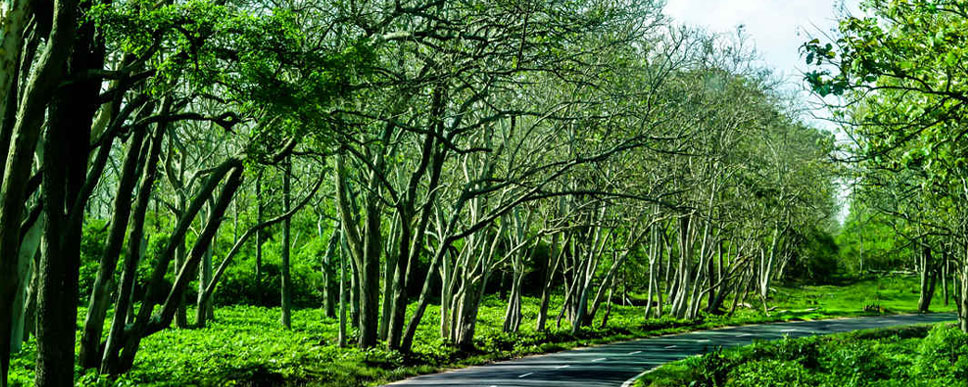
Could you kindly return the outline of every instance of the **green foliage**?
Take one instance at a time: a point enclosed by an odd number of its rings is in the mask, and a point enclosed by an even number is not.
[[[234,305],[215,308],[215,318],[203,329],[170,329],[146,338],[143,343],[144,349],[131,372],[116,380],[99,379],[92,373],[77,376],[80,385],[116,386],[139,385],[314,384],[333,386],[358,386],[378,383],[436,370],[625,339],[747,323],[857,315],[862,313],[860,306],[870,293],[879,293],[882,301],[899,311],[914,311],[918,294],[909,291],[917,282],[912,276],[858,282],[841,286],[802,286],[798,288],[780,288],[771,304],[779,308],[766,317],[759,308],[739,309],[732,317],[703,314],[695,321],[678,320],[667,317],[642,321],[640,306],[613,305],[608,327],[600,327],[601,318],[574,336],[566,319],[559,330],[551,320],[548,331],[536,332],[533,323],[539,306],[536,298],[524,297],[522,311],[525,319],[519,333],[502,332],[505,303],[499,298],[490,294],[482,303],[475,340],[476,352],[464,353],[439,336],[439,308],[431,304],[417,333],[413,354],[409,356],[379,348],[364,351],[354,348],[339,348],[337,344],[338,320],[326,318],[320,309],[294,310],[292,331],[279,326],[279,308]],[[794,362],[813,372],[818,366],[826,372],[847,375],[851,372],[881,377],[876,368],[896,371],[895,362],[913,359],[918,350],[916,344],[896,349],[896,342],[926,336],[925,328],[867,331],[853,336],[862,343],[880,341],[894,351],[906,350],[907,354],[899,358],[892,351],[880,357],[881,347],[863,348],[850,339],[826,345],[823,337],[758,343],[750,347],[718,351],[671,365],[689,371],[688,380],[703,381],[695,385],[721,386],[732,378],[746,378],[751,384],[754,376],[735,374],[734,370],[746,361],[781,361],[784,371],[801,372],[788,362]],[[12,379],[29,386],[33,378],[33,367],[36,345],[33,339],[13,358]],[[947,328],[936,342],[940,344],[957,333],[954,328]],[[552,310],[559,308],[562,300],[556,297],[552,299]],[[679,386],[690,383],[655,383],[659,386]],[[278,302],[272,291],[268,292],[268,302]],[[220,292],[234,292],[227,282]],[[266,280],[266,288],[275,290],[277,285]],[[355,329],[350,329],[349,340],[355,340]],[[251,273],[252,266],[235,274]],[[772,375],[773,380],[784,380],[782,375]],[[837,365],[823,369],[826,363]]]
[[[896,270],[905,268],[913,259],[913,253],[909,245],[898,235],[890,218],[866,208],[863,201],[853,201],[851,205],[851,210],[836,238],[839,249],[839,259],[851,273],[861,274],[862,265],[864,270]]]
[[[799,363],[795,361],[763,360],[758,360],[744,363],[731,372],[728,385],[738,387],[756,387],[789,386],[793,387],[806,386],[812,386],[816,384],[811,374]]]
[[[93,285],[95,279],[100,261],[103,255],[108,231],[108,222],[101,220],[89,220],[83,226],[83,231],[80,250],[81,254],[81,265],[79,269],[80,274],[79,279],[79,294],[80,300],[86,300],[91,293]]]
[[[785,273],[787,280],[800,281],[817,284],[831,283],[841,271],[839,255],[839,248],[833,237],[825,231],[815,228],[811,228],[805,234],[798,254],[791,264],[791,268]]]
[[[952,325],[939,324],[932,327],[927,325],[860,331],[834,335],[754,343],[750,346],[722,350],[662,366],[636,382],[636,386],[713,386],[728,387],[751,386],[923,386],[959,386],[965,384],[968,347],[968,337]]]
[[[968,335],[960,331],[956,326],[940,325],[933,328],[918,347],[918,356],[915,362],[914,373],[920,377],[935,378],[949,382],[951,385],[968,380]]]

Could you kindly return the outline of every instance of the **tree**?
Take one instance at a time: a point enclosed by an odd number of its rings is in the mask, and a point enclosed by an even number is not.
[[[968,6],[962,1],[904,1],[873,0],[863,3],[863,9],[871,15],[862,18],[846,16],[840,23],[840,36],[835,42],[825,42],[815,39],[802,45],[807,63],[817,65],[817,69],[806,74],[806,81],[821,95],[836,94],[844,97],[846,104],[834,107],[838,119],[847,124],[848,131],[856,142],[854,159],[865,168],[864,178],[876,181],[880,172],[897,173],[916,179],[913,185],[929,207],[940,213],[953,213],[955,217],[932,220],[907,218],[920,227],[938,228],[942,237],[958,241],[944,246],[968,246],[968,225],[964,211],[968,196],[968,167],[963,139],[966,132],[963,122],[968,93],[964,82],[968,75],[960,64],[968,57],[963,43],[968,23]],[[959,319],[962,329],[968,332],[967,295],[963,286],[959,303]],[[964,283],[968,259],[962,247],[945,253],[958,258]],[[922,243],[921,254],[922,260],[928,256]]]

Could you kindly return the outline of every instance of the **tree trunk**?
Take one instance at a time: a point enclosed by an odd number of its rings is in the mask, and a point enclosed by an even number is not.
[[[46,218],[42,241],[37,311],[37,349],[35,386],[61,386],[73,384],[81,241],[84,210],[91,191],[85,191],[91,139],[91,128],[99,105],[97,99],[100,89],[100,82],[93,80],[75,82],[57,89],[47,114],[48,124],[44,141],[43,174],[41,197]],[[87,24],[80,28],[78,37],[68,37],[65,43],[74,45],[73,56],[67,63],[72,76],[81,74],[89,70],[102,68],[104,59],[103,43],[96,42],[93,25]],[[76,9],[57,10],[55,28],[74,29]],[[55,7],[79,7],[75,2],[56,2]],[[57,45],[52,35],[47,46]],[[100,175],[92,173],[92,180],[99,179]],[[60,22],[60,17],[72,17]],[[101,146],[110,146],[110,140]],[[93,188],[94,180],[88,186]]]
[[[334,233],[339,233],[340,246],[339,263],[340,268],[339,289],[339,316],[338,339],[338,345],[344,348],[347,344],[346,328],[347,322],[347,305],[348,297],[346,272],[347,268],[345,262],[349,253],[344,234],[339,230],[334,230]]]
[[[211,306],[211,300],[204,296],[206,288],[210,285],[212,277],[212,263],[213,249],[211,246],[203,255],[199,263],[198,284],[198,291],[196,301],[196,310],[201,312],[196,312],[196,327],[205,327],[208,319],[213,317],[214,312]],[[178,310],[184,310],[184,302],[182,306]]]
[[[936,263],[932,260],[932,252],[931,248],[927,246],[922,246],[921,262],[920,291],[918,306],[918,313],[928,313],[935,288],[937,277]]]
[[[145,219],[156,174],[156,165],[161,148],[161,141],[165,131],[165,127],[161,126],[155,130],[155,134],[152,139],[147,160],[144,164],[139,186],[132,210],[128,240],[120,285],[117,291],[113,321],[100,360],[100,371],[106,373],[110,371],[116,358],[112,355],[111,346],[120,344],[121,336],[127,323],[127,310],[133,306],[133,291],[137,268],[141,258]]]
[[[222,221],[227,208],[231,202],[242,180],[242,173],[243,169],[240,163],[234,162],[223,187],[207,220],[203,229],[190,252],[188,259],[180,270],[159,312],[153,314],[153,306],[148,295],[137,316],[130,336],[126,337],[118,365],[123,370],[128,370],[132,366],[142,339],[169,326],[174,318],[178,300],[182,298],[192,278],[196,276],[200,260],[209,248]],[[163,272],[162,268],[156,267],[156,273]]]
[[[241,160],[229,159],[211,171],[197,194],[179,220],[169,239],[168,244],[158,257],[150,277],[144,299],[132,326],[126,327],[123,314],[116,314],[108,339],[101,367],[102,371],[115,374],[130,369],[142,337],[151,333],[147,330],[156,302],[155,297],[159,297],[165,286],[165,276],[177,246],[183,242],[189,227],[205,202],[212,194],[223,177],[231,175],[222,192],[227,195],[230,187],[234,195],[234,187],[241,174]],[[131,243],[135,238],[129,238],[129,254],[126,254],[125,270],[122,274],[122,288],[119,292],[119,301],[114,310],[127,310],[136,274],[137,259],[127,259],[127,257],[137,257],[140,249],[140,243]],[[172,320],[178,305],[177,299],[166,299],[163,310],[166,315],[170,311]],[[206,250],[210,241],[204,240],[204,229],[190,255],[194,255],[195,249],[202,245]],[[184,294],[184,290],[173,286],[169,294],[181,298]],[[134,224],[140,229],[132,235],[142,235],[143,224]],[[194,277],[198,262],[196,258],[193,269],[182,272],[190,272]],[[158,320],[154,326],[166,325],[171,323]],[[147,196],[151,190],[140,190],[138,201],[142,192]],[[154,171],[151,167],[152,179],[146,180],[152,182]],[[164,128],[160,128],[158,133],[164,133]],[[148,198],[144,200],[146,210]],[[214,228],[217,222],[210,222]],[[199,257],[204,250],[198,251]],[[160,142],[160,135],[155,141]],[[187,278],[182,280],[187,284]]]
[[[113,289],[113,281],[128,225],[132,203],[130,198],[136,185],[139,174],[137,168],[143,154],[142,149],[148,149],[144,140],[147,129],[142,128],[131,135],[122,165],[118,188],[113,209],[108,236],[93,285],[83,329],[79,355],[79,363],[84,368],[96,368],[100,361],[102,333],[109,300],[109,295]]]
[[[0,387],[6,386],[10,355],[13,307],[13,301],[23,279],[19,278],[17,268],[19,261],[20,227],[25,199],[25,184],[30,174],[34,154],[48,106],[56,88],[61,82],[70,52],[74,41],[77,5],[77,0],[56,0],[53,4],[53,25],[43,53],[31,74],[20,99],[23,103],[18,106],[18,112],[12,128],[0,192],[2,203],[0,210],[0,317],[0,361]],[[47,384],[46,371],[38,370],[43,382]],[[60,271],[71,271],[70,261]],[[20,33],[22,31],[8,31],[4,36]],[[73,327],[71,327],[71,344],[73,345]],[[68,293],[71,289],[62,289]],[[60,365],[62,369],[68,366]]]
[[[30,304],[30,300],[28,290],[28,285],[30,281],[23,281],[23,285],[22,289],[16,296],[13,309],[14,313],[12,317],[13,326],[11,332],[11,353],[16,353],[20,351],[24,340],[20,339],[27,337],[30,331],[25,329],[28,319]],[[34,273],[37,269],[34,257],[37,255],[41,240],[41,233],[44,228],[43,219],[37,219],[26,234],[21,244],[20,253],[20,265],[18,269],[20,277],[25,279],[34,277]]]
[[[174,263],[172,271],[172,277],[177,276],[179,268],[183,266],[186,258],[186,248],[185,243],[183,240],[176,248],[174,255]],[[179,304],[176,311],[174,323],[177,328],[188,328],[189,326],[187,318],[187,309],[184,300],[179,300]],[[177,212],[180,214],[177,216],[182,216],[185,210],[187,200],[186,197],[187,193],[180,191],[176,200]]]
[[[259,302],[263,302],[262,297],[262,283],[261,279],[262,273],[262,245],[265,240],[264,231],[260,228],[256,233],[255,281],[256,289],[256,293],[260,298]],[[263,172],[260,170],[256,177],[255,184],[257,208],[257,224],[262,224],[264,217],[264,201],[262,197],[262,184],[261,184]]]
[[[332,230],[323,259],[323,265],[322,270],[323,274],[324,294],[324,312],[326,317],[331,318],[336,318],[336,298],[339,292],[336,288],[342,288],[341,281],[338,285],[333,279],[333,262],[339,252],[339,234],[338,230],[340,227],[338,221],[334,221]],[[321,231],[322,227],[320,225],[320,238],[322,233]]]
[[[290,270],[291,219],[292,218],[286,218],[283,223],[283,235],[280,273],[281,271],[281,324],[286,329],[291,329],[291,290],[292,284]],[[291,183],[291,158],[287,158],[284,164],[283,189],[283,202],[284,212],[288,213],[290,209]]]
[[[555,253],[558,248],[559,238],[560,233],[554,233],[552,238],[548,256],[548,262],[545,268],[545,278],[544,278],[538,314],[536,320],[536,325],[535,330],[540,332],[545,330],[545,328],[554,278],[554,274],[557,270],[561,254]]]

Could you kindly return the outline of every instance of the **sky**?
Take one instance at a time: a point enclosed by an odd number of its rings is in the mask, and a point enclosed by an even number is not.
[[[812,36],[819,36],[834,29],[842,6],[846,6],[849,12],[857,14],[857,0],[667,0],[664,12],[679,23],[706,28],[709,32],[734,34],[740,24],[764,63],[787,81],[787,86],[792,90],[802,89],[802,73],[806,68],[805,61],[799,56],[798,48]]]
[[[679,23],[704,28],[713,33],[735,34],[740,25],[763,62],[785,81],[784,89],[797,92],[805,104],[808,112],[804,119],[813,125],[830,130],[836,134],[839,141],[845,141],[844,135],[832,124],[821,118],[830,116],[820,105],[820,98],[808,93],[802,80],[802,74],[807,68],[804,59],[800,57],[798,49],[804,42],[834,30],[842,10],[858,16],[858,0],[666,0],[665,13]],[[841,207],[836,219],[842,223],[847,216],[850,187],[842,185],[837,198]]]

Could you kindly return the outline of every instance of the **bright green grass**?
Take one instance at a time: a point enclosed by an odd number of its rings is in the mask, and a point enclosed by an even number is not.
[[[751,308],[739,308],[734,316],[705,316],[697,321],[678,321],[667,319],[642,321],[643,307],[617,305],[613,307],[608,326],[600,329],[600,316],[591,329],[584,330],[576,336],[570,335],[570,324],[564,319],[559,329],[554,320],[560,300],[554,300],[547,332],[535,332],[534,325],[538,307],[536,298],[525,298],[522,310],[524,317],[520,332],[511,335],[501,332],[506,302],[492,296],[486,298],[479,315],[476,353],[460,353],[439,338],[439,308],[429,306],[416,337],[413,356],[406,358],[398,353],[381,349],[362,350],[337,347],[337,320],[325,318],[319,309],[294,311],[292,331],[280,328],[278,309],[246,306],[219,307],[216,311],[216,320],[203,329],[170,329],[145,338],[133,371],[118,380],[97,380],[92,373],[78,378],[82,385],[256,385],[299,384],[335,386],[371,385],[447,368],[486,363],[490,361],[638,337],[730,325],[796,319],[812,319],[870,314],[862,309],[874,299],[889,312],[914,312],[918,296],[916,277],[893,277],[858,282],[844,286],[806,286],[794,288],[778,288],[769,304],[773,309],[769,316],[763,314],[761,306],[755,302]],[[13,361],[11,380],[16,384],[31,384],[34,349],[32,341]],[[941,308],[942,297],[937,296],[935,310],[953,310]]]
[[[917,313],[917,303],[919,295],[918,280],[915,276],[887,276],[853,283],[846,286],[823,285],[819,286],[783,287],[777,288],[773,296],[778,309],[804,309],[815,308],[827,315],[853,314],[866,305],[877,305],[893,313]],[[945,307],[941,284],[938,284],[930,309],[933,312],[947,312],[957,310],[953,299]]]
[[[670,363],[644,375],[636,381],[635,387],[708,386],[734,387],[773,386],[921,386],[940,387],[968,385],[968,336],[949,323],[859,331],[825,336],[780,340],[768,342],[760,341],[748,346],[723,350]]]

